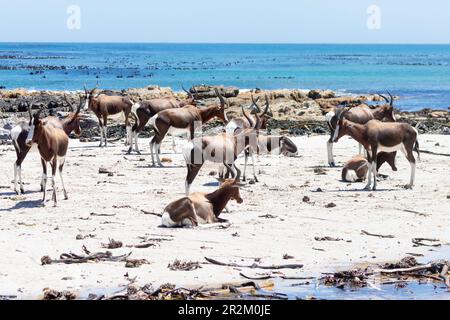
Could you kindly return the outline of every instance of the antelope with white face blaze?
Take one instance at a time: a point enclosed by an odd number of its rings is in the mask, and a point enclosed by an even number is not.
[[[33,117],[32,116],[31,109],[32,103],[28,103],[28,111],[30,119],[28,122],[22,122],[11,130],[11,135],[17,158],[14,164],[14,189],[17,194],[24,193],[22,178],[22,164],[31,148],[26,142],[32,121]],[[80,103],[76,111],[71,103],[69,103],[66,96],[64,98],[68,104],[72,112],[67,115],[63,120],[53,117],[48,117],[42,120],[45,123],[52,123],[53,125],[62,127],[65,132],[68,136],[73,132],[79,137],[81,133],[80,122],[81,119],[80,112],[82,106],[81,97],[80,99]],[[41,181],[41,191],[43,191],[43,182],[46,177],[43,172],[43,175]],[[19,178],[20,192],[17,188],[18,178]]]
[[[239,188],[240,186],[239,175],[233,180],[230,179],[225,181],[215,192],[207,194],[205,193],[194,193],[188,196],[173,202],[166,207],[162,215],[162,225],[166,227],[195,227],[201,224],[207,224],[228,222],[226,220],[219,218],[219,216],[225,208],[230,200],[234,200],[239,204],[243,203],[243,199],[241,197]]]

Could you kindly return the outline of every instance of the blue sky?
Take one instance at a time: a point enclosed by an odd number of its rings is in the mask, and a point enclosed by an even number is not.
[[[127,0],[17,0],[13,1],[1,0],[0,27],[0,41],[6,42],[158,42],[287,43],[450,43],[450,1],[446,0],[408,1],[404,0],[231,0],[224,1],[204,0]],[[77,30],[69,30],[65,24],[69,16],[66,12],[68,6],[74,4],[80,7],[81,28]],[[370,5],[378,5],[381,10],[381,30],[370,30],[367,26],[368,15],[366,11]]]

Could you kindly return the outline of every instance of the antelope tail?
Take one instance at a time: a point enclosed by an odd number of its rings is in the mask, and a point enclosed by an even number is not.
[[[414,151],[416,151],[418,156],[418,160],[420,161],[421,160],[420,157],[420,147],[418,139],[417,139],[414,146]]]

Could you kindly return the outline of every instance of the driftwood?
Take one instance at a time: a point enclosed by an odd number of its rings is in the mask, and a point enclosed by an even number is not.
[[[361,234],[369,236],[377,237],[382,238],[395,238],[395,236],[391,235],[383,235],[370,233],[364,230],[361,230]]]
[[[450,157],[450,154],[438,153],[426,150],[420,150],[420,153],[435,155],[439,156],[443,156]]]
[[[141,212],[146,215],[151,215],[159,217],[162,217],[162,214],[158,213],[151,212],[144,210],[141,209]]]
[[[419,238],[415,238],[411,240],[416,247],[420,246],[433,247],[439,247],[443,246],[439,243],[436,243],[440,241],[439,239],[435,239]],[[435,242],[436,244],[428,244],[423,242]]]
[[[304,265],[300,264],[293,264],[279,265],[275,265],[267,266],[259,265],[255,263],[251,265],[241,265],[234,263],[225,263],[206,257],[205,256],[205,260],[212,264],[223,266],[242,268],[261,269],[277,270],[280,269],[298,269],[303,268]]]
[[[375,271],[381,273],[386,274],[404,273],[408,273],[426,270],[430,269],[433,265],[431,264],[426,264],[428,265],[417,266],[409,268],[388,269],[380,269]]]
[[[89,252],[85,246],[82,247],[86,255],[79,255],[72,253],[65,253],[60,255],[60,259],[52,259],[48,256],[41,257],[41,261],[42,265],[47,265],[57,263],[72,264],[76,264],[92,262],[106,261],[115,262],[119,262],[126,261],[131,254],[131,251],[129,254],[118,256],[113,256],[110,251],[94,253]]]

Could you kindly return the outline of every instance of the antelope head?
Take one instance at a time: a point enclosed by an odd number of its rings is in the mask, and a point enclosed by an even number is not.
[[[380,108],[382,113],[380,118],[384,121],[391,122],[396,122],[396,118],[394,112],[394,101],[395,99],[393,95],[388,91],[389,99],[384,95],[380,94],[378,94],[382,99],[386,101],[387,104],[381,107]]]
[[[39,136],[40,136],[42,129],[42,122],[40,118],[40,115],[43,110],[43,108],[42,108],[37,112],[33,115],[31,115],[31,108],[29,104],[29,110],[30,120],[29,124],[30,128],[25,142],[28,147],[31,147],[33,143],[37,142]]]
[[[85,102],[83,110],[86,111],[88,110],[90,106],[93,99],[97,97],[93,95],[98,88],[98,83],[95,88],[91,90],[88,90],[85,85],[84,88],[85,97]]]

